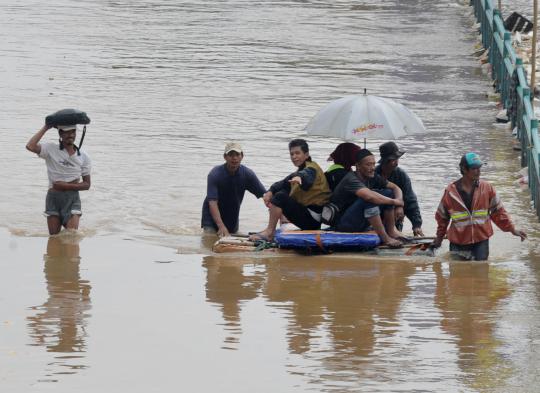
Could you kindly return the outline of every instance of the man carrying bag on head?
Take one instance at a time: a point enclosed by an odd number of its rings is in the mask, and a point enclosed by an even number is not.
[[[48,229],[50,235],[58,234],[63,226],[68,229],[78,229],[80,219],[82,212],[79,191],[88,190],[91,184],[90,174],[91,170],[91,161],[89,156],[75,145],[77,124],[65,125],[58,125],[46,124],[27,142],[26,149],[44,159],[46,164],[49,184],[46,200],[45,214],[47,218]],[[58,128],[59,143],[39,143],[46,132],[53,127]]]

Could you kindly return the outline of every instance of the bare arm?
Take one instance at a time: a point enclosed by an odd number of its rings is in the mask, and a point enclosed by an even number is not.
[[[515,230],[511,231],[512,234],[521,238],[521,241],[523,241],[528,238],[527,234],[523,231],[518,229],[513,229]]]
[[[217,234],[221,237],[230,235],[228,230],[222,220],[221,215],[219,211],[218,202],[217,200],[210,200],[208,201],[209,205],[209,210],[212,217],[218,228],[218,230]]]
[[[57,191],[71,191],[69,190],[81,191],[88,190],[91,184],[91,180],[90,175],[82,176],[82,183],[77,180],[70,182],[57,181],[53,183],[53,189]]]
[[[388,188],[392,190],[394,194],[394,199],[400,200],[402,203],[400,206],[403,206],[403,192],[402,192],[401,188],[394,183],[390,182],[388,182],[387,187]]]
[[[376,192],[371,190],[367,188],[362,188],[356,191],[356,195],[366,201],[378,205],[386,205],[399,206],[403,206],[403,200],[399,198],[389,198]],[[389,182],[389,189],[391,184],[395,186],[398,190],[399,194],[398,195],[402,197],[401,190],[394,184]],[[396,191],[393,192],[396,193]]]
[[[394,212],[395,219],[396,223],[402,223],[404,219],[405,215],[404,210],[404,206],[403,192],[400,187],[395,184],[396,183],[388,182],[387,187],[393,191],[395,199],[400,200],[403,202],[402,206],[396,206]]]
[[[264,204],[268,207],[270,207],[270,202],[273,196],[273,192],[271,191],[266,191],[268,192],[264,193],[263,198]]]
[[[31,137],[26,146],[26,149],[34,153],[39,154],[40,154],[41,150],[41,145],[40,147],[39,142],[48,130],[53,127],[46,125],[44,125],[38,132]]]

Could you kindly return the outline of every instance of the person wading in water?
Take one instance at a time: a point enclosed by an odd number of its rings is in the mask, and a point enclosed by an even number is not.
[[[53,127],[45,124],[27,143],[26,148],[45,160],[48,175],[49,187],[46,198],[45,214],[47,219],[49,234],[54,235],[61,231],[62,226],[68,229],[78,229],[80,219],[82,212],[79,191],[88,190],[91,184],[90,174],[91,170],[91,161],[89,156],[75,145],[77,125],[57,126],[60,139],[58,143],[39,143],[47,131]]]
[[[520,237],[523,242],[527,237],[526,233],[516,228],[492,185],[486,181],[480,179],[481,169],[483,163],[477,153],[469,152],[462,156],[459,165],[462,177],[448,186],[445,191],[435,215],[438,226],[436,236],[431,246],[437,248],[441,246],[444,236],[447,235],[450,245],[450,252],[455,259],[468,260],[487,260],[489,256],[489,239],[493,234],[492,221],[503,231]]]

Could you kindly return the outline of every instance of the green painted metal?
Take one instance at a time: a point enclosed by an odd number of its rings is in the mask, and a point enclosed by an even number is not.
[[[491,75],[495,83],[496,89],[501,95],[501,101],[506,109],[516,106],[515,110],[510,111],[509,115],[512,127],[517,127],[517,135],[520,141],[521,149],[521,166],[528,166],[529,186],[537,215],[540,218],[540,138],[538,134],[538,121],[535,117],[533,107],[531,103],[531,94],[525,69],[523,67],[523,60],[517,56],[511,42],[511,33],[505,30],[501,12],[494,5],[493,0],[469,0],[477,20],[480,24],[480,31],[483,47],[489,50],[489,61],[491,65]]]

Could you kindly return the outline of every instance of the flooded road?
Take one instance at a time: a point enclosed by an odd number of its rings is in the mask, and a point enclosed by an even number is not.
[[[0,116],[0,135],[5,165],[1,165],[0,212],[0,387],[9,392],[49,391],[66,392],[124,391],[159,392],[174,390],[244,392],[400,392],[539,392],[537,370],[540,360],[540,275],[537,219],[530,208],[530,196],[515,183],[520,166],[508,129],[492,124],[498,108],[485,97],[492,86],[474,57],[476,38],[469,9],[458,1],[271,1],[82,1],[18,2],[2,1],[0,88],[5,98]],[[407,152],[400,162],[413,179],[424,219],[424,232],[431,235],[435,229],[433,214],[445,185],[459,176],[457,161],[464,151],[477,150],[488,163],[482,175],[492,182],[518,225],[527,231],[531,240],[524,243],[497,230],[492,242],[490,264],[449,263],[444,248],[438,258],[409,260],[362,258],[347,256],[212,255],[209,248],[214,239],[200,238],[200,213],[209,169],[221,162],[223,145],[231,139],[241,142],[246,153],[244,163],[256,171],[266,187],[291,171],[286,142],[304,135],[302,129],[322,105],[335,98],[364,91],[375,94],[393,98],[412,108],[425,122],[429,133],[397,141]],[[92,190],[81,193],[84,213],[79,237],[68,234],[48,239],[42,211],[47,184],[44,163],[23,149],[29,137],[40,127],[46,115],[64,107],[83,108],[92,120],[83,146],[93,159]],[[261,229],[267,214],[260,201],[248,195],[241,210],[241,231]],[[314,159],[323,163],[338,141],[308,138]],[[368,140],[368,147],[375,151],[380,141]],[[54,131],[45,138],[54,142]]]
[[[7,247],[3,241],[0,283],[2,290],[2,319],[0,329],[0,384],[11,392],[46,391],[113,391],[158,392],[184,388],[196,391],[273,392],[297,391],[362,392],[436,391],[441,392],[536,392],[539,339],[538,279],[522,261],[479,263],[450,263],[443,258],[403,260],[361,258],[333,255],[328,257],[284,256],[264,257],[180,255],[170,249],[109,237],[86,238],[65,234],[55,238],[12,238]]]

